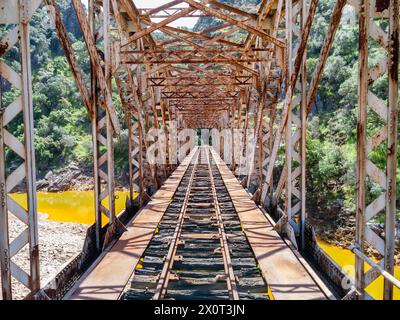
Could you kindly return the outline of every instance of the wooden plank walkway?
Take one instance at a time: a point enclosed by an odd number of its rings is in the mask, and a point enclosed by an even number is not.
[[[168,206],[191,160],[197,149],[197,146],[182,162],[165,183],[155,194],[150,201],[127,226],[127,230],[120,238],[82,277],[64,298],[70,300],[115,300],[119,298],[130,278],[138,261],[141,257],[152,237],[156,228]]]
[[[323,284],[321,280],[314,280],[307,268],[303,265],[286,243],[273,228],[272,224],[268,220],[263,213],[251,199],[249,195],[216,152],[212,149],[212,153],[239,217],[244,231],[271,291],[276,300],[319,300],[328,298],[321,287],[327,292],[331,299],[332,295]]]

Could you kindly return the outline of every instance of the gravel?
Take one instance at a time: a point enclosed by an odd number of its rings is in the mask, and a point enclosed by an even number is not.
[[[38,225],[39,237],[40,264],[41,284],[42,287],[62,269],[63,265],[82,250],[83,245],[88,225],[84,225],[72,223],[57,222],[46,220],[47,216],[43,214],[39,214],[39,221]],[[29,273],[28,246],[25,246],[12,260],[25,271]],[[23,230],[25,225],[12,215],[10,213],[10,222],[9,227],[11,240]],[[22,285],[13,279],[13,299],[22,299],[29,291]],[[1,289],[0,296],[1,298]]]

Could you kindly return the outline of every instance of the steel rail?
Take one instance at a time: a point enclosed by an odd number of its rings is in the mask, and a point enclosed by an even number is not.
[[[180,213],[178,219],[178,223],[175,229],[171,244],[170,245],[163,268],[160,275],[152,300],[158,300],[163,299],[166,293],[170,275],[177,249],[185,217],[189,200],[192,185],[197,166],[199,162],[199,157],[201,153],[201,150],[198,150],[196,156],[194,166],[192,170],[187,189]]]
[[[226,280],[230,298],[232,300],[239,300],[239,296],[236,283],[236,280],[233,269],[229,249],[227,237],[221,215],[220,208],[215,186],[214,179],[211,166],[210,152],[208,148],[206,151],[206,156],[208,164],[211,186],[212,186],[213,202],[218,225],[218,231],[220,238],[222,252],[224,263],[224,267],[226,276]]]
[[[212,172],[211,162],[208,149],[199,148],[199,150],[196,156],[195,164],[192,170],[184,200],[178,218],[178,223],[175,229],[169,249],[153,296],[151,300],[158,300],[163,299],[166,295],[172,267],[174,262],[180,237],[181,237],[182,229],[187,210],[189,203],[189,199],[192,189],[192,187],[198,164],[201,163],[204,155],[207,162],[211,187],[212,196],[213,198],[212,203],[215,211],[215,215],[217,222],[218,232],[221,245],[221,251],[223,258],[225,274],[228,292],[231,300],[239,300],[239,296],[229,250],[227,235],[226,235],[223,223],[219,204],[214,180]]]

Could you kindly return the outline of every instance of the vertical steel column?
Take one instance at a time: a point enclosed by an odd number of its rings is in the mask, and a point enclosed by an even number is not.
[[[396,231],[396,180],[398,144],[397,140],[398,134],[397,128],[398,108],[398,94],[399,84],[398,80],[399,64],[399,34],[400,30],[399,23],[399,0],[391,0],[389,4],[389,18],[388,71],[389,75],[388,92],[387,129],[387,161],[386,206],[385,229],[385,240],[384,267],[386,271],[393,275],[394,271],[394,256]],[[393,285],[389,281],[385,279],[384,284],[384,299],[393,299]]]
[[[231,109],[231,116],[230,131],[231,135],[230,140],[230,147],[231,165],[231,169],[234,175],[236,170],[235,157],[235,143],[234,139],[235,133],[235,107],[235,103],[233,103]],[[240,114],[240,100],[237,102],[239,112]]]
[[[306,208],[306,137],[307,115],[307,70],[306,66],[307,60],[306,50],[303,56],[303,58],[301,69],[301,77],[300,81],[301,85],[301,103],[299,115],[300,119],[300,127],[299,129],[301,134],[298,149],[299,154],[300,152],[300,164],[301,168],[299,186],[301,194],[300,203],[301,201],[300,224],[300,249],[304,252],[305,244],[305,230]],[[305,25],[307,18],[307,12],[308,12],[306,0],[302,0],[301,5],[301,25],[303,29]]]
[[[114,153],[113,128],[110,116],[106,111],[106,115],[107,145],[107,171],[108,181],[107,185],[108,191],[108,201],[109,209],[108,215],[110,223],[110,226],[114,224],[116,216],[115,207],[115,197],[114,164]],[[112,92],[112,71],[111,67],[112,63],[112,55],[111,39],[110,28],[110,0],[103,0],[103,34],[104,50],[105,78],[110,92]]]
[[[184,141],[182,141],[183,123],[182,116],[181,114],[177,114],[176,116],[177,130],[177,152],[178,158],[177,160],[179,165],[184,158],[186,156],[182,155],[182,147],[185,142],[186,141],[186,137],[184,137],[185,139]]]
[[[306,91],[306,86],[305,53],[304,55],[301,67],[301,74],[294,88],[295,96],[291,102],[285,129],[286,167],[286,191],[285,206],[287,213],[288,224],[287,227],[289,234],[293,230],[295,235],[299,236],[301,249],[303,245],[304,236],[305,206],[305,142],[306,106],[307,102]],[[286,0],[286,23],[288,71],[289,79],[294,71],[294,58],[297,54],[298,49],[301,36],[301,30],[307,18],[306,1],[302,0],[294,5],[291,0]],[[291,236],[292,242],[296,241]]]
[[[227,140],[227,128],[229,128],[229,110],[224,111],[223,122],[220,133],[221,142],[220,143],[220,157],[225,160],[225,144],[227,143],[226,138]]]
[[[133,169],[134,171],[132,159],[133,160],[131,149],[132,151],[133,147],[133,141],[132,136],[133,132],[132,127],[131,112],[127,110],[125,112],[126,121],[128,129],[128,158],[129,178],[130,192],[129,196],[130,200],[133,200],[133,198],[135,190],[135,186],[133,176]]]
[[[40,288],[40,277],[36,191],[35,158],[33,138],[34,133],[31,70],[29,24],[32,15],[40,5],[40,1],[18,0],[16,5],[18,12],[16,21],[13,20],[13,14],[3,18],[7,21],[0,21],[0,23],[14,25],[0,42],[7,43],[6,52],[19,42],[21,76],[3,61],[0,61],[0,76],[7,81],[20,92],[20,96],[7,106],[1,105],[0,120],[0,193],[1,200],[0,209],[0,259],[2,282],[2,299],[12,299],[12,291],[11,276],[30,290],[30,294],[35,294]],[[24,128],[24,142],[22,143],[7,130],[7,126],[21,111]],[[27,211],[8,195],[25,179],[26,183],[27,201]],[[7,176],[5,157],[4,151],[6,147],[16,153],[24,162]],[[20,250],[29,245],[28,257],[30,268],[30,274],[26,273],[22,268],[11,260]],[[9,212],[25,224],[26,228],[10,241],[8,229],[9,225]],[[3,6],[2,10],[8,8]]]
[[[269,199],[273,199],[274,188],[273,187],[273,173],[270,177],[269,181],[266,181],[271,152],[273,148],[274,140],[274,125],[276,114],[276,108],[278,103],[281,90],[283,75],[283,68],[280,62],[279,64],[278,49],[272,44],[269,45],[274,49],[269,55],[270,60],[266,64],[265,70],[268,83],[267,88],[266,97],[268,102],[265,109],[266,117],[264,118],[265,114],[263,112],[261,124],[262,125],[261,132],[262,137],[261,138],[262,159],[260,177],[260,183],[259,187],[260,191],[260,202],[265,206],[267,194],[263,197],[261,193],[265,183],[269,185]],[[278,35],[278,28],[283,16],[282,14],[283,0],[278,0],[277,7],[273,21],[272,36],[277,37]]]
[[[5,128],[4,113],[5,109],[1,100],[0,102],[0,108],[1,112],[0,117],[0,190],[1,194],[0,218],[0,266],[2,285],[2,298],[5,300],[12,300],[11,274],[10,270],[9,247],[9,235],[8,214],[6,184],[5,161],[5,155],[4,126]],[[3,80],[1,77],[0,82],[1,86],[0,90],[2,90]],[[1,76],[4,76],[2,71]],[[2,98],[2,91],[1,96]]]
[[[273,109],[272,111],[273,106],[267,109],[267,118],[263,114],[262,123],[262,151],[263,155],[262,172],[262,176],[261,189],[267,175],[267,170],[269,162],[269,159],[273,142],[273,119],[272,115]],[[265,202],[265,199],[261,199],[262,202]],[[268,182],[270,186],[272,182]]]
[[[129,195],[130,201],[134,200],[135,192],[137,195],[138,205],[142,206],[142,164],[141,143],[138,111],[139,107],[139,102],[137,98],[136,88],[132,74],[135,68],[141,70],[136,66],[129,66],[121,67],[120,62],[122,59],[126,59],[128,55],[125,53],[121,58],[120,47],[120,42],[124,41],[128,38],[128,34],[124,30],[123,25],[124,23],[119,11],[117,0],[111,0],[111,2],[105,3],[104,14],[108,11],[107,6],[111,5],[113,10],[113,14],[119,33],[119,42],[114,42],[112,52],[114,55],[112,62],[112,70],[107,70],[110,77],[112,72],[114,76],[123,108],[125,112],[125,118],[128,130],[128,157],[129,179],[130,190]],[[108,27],[110,24],[108,20]],[[111,82],[109,84],[111,89]]]
[[[233,157],[234,171],[233,170],[234,175],[237,175],[238,171],[240,168],[240,157],[242,153],[243,155],[242,142],[242,130],[241,130],[245,123],[245,119],[243,119],[243,110],[246,110],[246,105],[243,107],[242,99],[238,99],[238,107],[237,112],[238,114],[236,119],[236,124],[234,124],[232,132],[232,153]],[[236,117],[234,112],[234,119]],[[245,97],[244,93],[242,96]]]
[[[40,285],[39,246],[38,239],[37,212],[36,183],[35,153],[34,146],[34,134],[33,107],[31,65],[30,47],[29,26],[30,17],[28,14],[32,5],[28,0],[20,0],[20,39],[21,61],[22,86],[21,91],[23,119],[24,125],[25,161],[25,172],[27,193],[28,213],[28,225],[29,233],[28,237],[29,247],[30,271],[30,289],[32,293],[40,289]],[[20,251],[20,247],[15,251]],[[13,264],[11,268],[13,271]],[[11,243],[11,249],[13,248]]]
[[[111,120],[100,99],[96,73],[93,69],[96,67],[92,65],[91,78],[91,82],[93,106],[94,115],[92,123],[93,150],[94,162],[95,201],[96,223],[96,243],[98,251],[102,249],[101,241],[102,217],[103,213],[108,219],[111,227],[115,221],[115,205],[114,182],[114,159],[113,130]],[[108,87],[111,92],[111,46],[109,32],[110,21],[109,8],[109,0],[103,1],[103,13],[100,12],[100,8],[96,6],[93,0],[89,0],[89,22],[92,34],[96,42],[100,41],[99,34],[103,36],[104,43],[105,77]],[[103,32],[98,32],[97,27],[103,30]],[[108,208],[104,205],[107,199]],[[101,153],[102,148],[107,151]]]
[[[251,100],[251,90],[246,88],[244,96],[245,103],[240,102],[239,109],[238,121],[237,130],[234,135],[235,143],[236,150],[234,150],[235,156],[235,163],[237,163],[237,167],[235,171],[235,175],[239,176],[243,175],[243,165],[246,164],[246,159],[245,155],[247,155],[247,131],[249,119],[249,111]],[[249,177],[245,176],[243,180],[242,179],[242,184],[245,185]],[[245,115],[243,118],[243,111]]]
[[[137,110],[132,110],[129,114],[128,125],[129,141],[130,179],[130,197],[133,201],[134,196],[134,192],[138,194],[139,204],[141,207],[142,203],[143,189],[142,176],[143,178],[142,169],[142,137],[141,130],[139,122],[139,116]]]
[[[99,161],[100,147],[97,136],[98,134],[98,123],[99,119],[98,110],[98,98],[99,92],[97,82],[96,74],[94,70],[95,66],[91,63],[91,95],[93,115],[92,124],[92,131],[93,153],[94,197],[95,214],[96,234],[96,244],[97,250],[101,251],[102,233],[102,216],[100,196],[101,183],[99,173]],[[94,38],[96,33],[96,25],[94,7],[94,0],[89,0],[88,4],[89,8],[88,12],[89,24],[91,32]]]
[[[177,165],[178,161],[178,142],[177,121],[177,117],[175,107],[169,108],[170,124],[170,130],[169,134],[170,134],[169,140],[170,142],[169,147],[170,145],[170,152],[169,150],[170,156],[170,161],[173,165],[174,167]]]
[[[399,0],[370,2],[369,0],[361,0],[359,6],[355,4],[355,9],[359,11],[359,63],[358,90],[359,98],[358,102],[357,143],[357,179],[356,236],[354,248],[359,253],[356,259],[356,288],[362,299],[370,298],[364,289],[378,279],[380,275],[375,268],[364,271],[365,244],[367,243],[379,252],[383,258],[377,264],[393,276],[394,265],[396,198],[397,134],[398,93],[399,33]],[[368,43],[369,39],[384,48],[387,55],[372,68],[368,68]],[[387,102],[369,89],[377,79],[381,78],[388,72],[388,95]],[[376,114],[383,124],[380,129],[367,139],[367,109]],[[381,213],[385,213],[385,237],[378,236],[367,223]],[[386,146],[386,169],[382,170],[368,156],[382,145]],[[380,195],[367,204],[367,180],[381,188]],[[384,280],[383,299],[393,299],[393,284],[386,280]],[[375,18],[388,19],[389,29],[387,33],[375,22]]]
[[[166,117],[167,117],[166,108],[166,104],[160,97],[160,105],[162,121],[162,128],[164,133],[165,139],[165,158],[164,171],[166,175],[165,178],[170,174],[172,168],[170,165],[170,156],[169,152],[170,148],[169,146],[170,142],[169,140],[167,120]]]
[[[119,50],[120,46],[116,45],[115,56],[113,63],[114,76],[122,104],[125,110],[126,120],[128,128],[128,150],[129,170],[130,192],[130,199],[133,201],[136,192],[138,205],[142,206],[144,200],[148,200],[148,195],[144,192],[143,177],[143,144],[142,121],[142,105],[137,93],[137,88],[140,86],[135,84],[135,71],[140,73],[142,69],[138,66],[122,66],[118,63],[129,56],[138,57],[135,54],[129,55],[125,53],[123,58],[121,59]],[[125,41],[129,37],[128,33],[123,31],[123,22],[118,12],[118,6],[116,1],[112,0],[114,15],[120,34],[120,41]],[[139,47],[142,43],[138,40],[135,44]]]
[[[292,177],[291,173],[292,169],[292,145],[291,141],[292,131],[292,114],[291,110],[295,104],[293,100],[289,106],[289,107],[289,108],[285,130],[285,165],[287,169],[286,193],[285,202],[285,211],[287,215],[289,225],[288,228],[293,224],[290,221],[292,217]],[[286,42],[286,54],[287,62],[286,60],[287,72],[286,83],[289,84],[293,71],[293,45],[292,41],[293,35],[293,5],[292,0],[285,0],[285,4]],[[298,230],[294,229],[295,234]]]
[[[359,25],[359,54],[358,97],[358,107],[357,130],[357,180],[356,185],[357,189],[356,204],[356,226],[355,243],[362,252],[364,252],[365,226],[365,197],[366,193],[365,188],[366,172],[365,168],[366,156],[366,129],[367,107],[368,85],[368,48],[370,1],[368,0],[360,0]],[[355,276],[356,284],[356,288],[363,299],[365,286],[364,271],[364,260],[357,256],[355,263],[356,272]]]

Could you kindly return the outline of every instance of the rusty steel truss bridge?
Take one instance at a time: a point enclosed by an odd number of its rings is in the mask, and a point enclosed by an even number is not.
[[[124,250],[135,250],[135,244],[126,249],[119,239],[129,242],[133,234],[144,236],[146,245],[157,235],[140,232],[140,222],[152,230],[158,229],[163,212],[169,212],[163,197],[169,201],[178,198],[179,183],[187,182],[187,193],[182,193],[183,208],[179,209],[176,229],[158,276],[145,281],[155,284],[154,300],[176,292],[167,290],[180,277],[172,272],[172,265],[186,259],[176,253],[196,239],[202,241],[218,238],[227,288],[227,298],[239,299],[241,283],[235,278],[234,255],[229,253],[231,237],[224,221],[224,203],[229,200],[237,215],[231,221],[239,221],[273,295],[282,299],[299,298],[282,293],[278,285],[290,285],[290,274],[275,274],[289,256],[296,260],[295,265],[309,275],[312,286],[319,287],[309,298],[333,298],[324,283],[303,258],[311,250],[311,256],[321,255],[307,219],[306,196],[306,124],[345,5],[351,5],[357,14],[359,29],[356,214],[356,233],[352,250],[356,256],[355,277],[340,299],[370,299],[365,288],[379,278],[384,278],[383,299],[393,299],[393,291],[400,283],[394,276],[396,197],[399,49],[399,0],[335,0],[332,15],[311,79],[307,80],[306,60],[307,46],[319,0],[263,0],[254,11],[248,12],[214,0],[174,0],[155,8],[142,8],[141,0],[89,0],[87,8],[80,0],[71,0],[86,46],[92,72],[87,76],[78,62],[56,0],[0,0],[0,23],[6,31],[0,42],[0,57],[18,47],[19,57],[12,66],[0,59],[0,77],[19,93],[11,103],[0,106],[0,253],[2,298],[13,299],[13,282],[19,282],[30,291],[26,299],[94,298],[85,289],[85,283],[95,286],[99,281],[107,281],[107,269],[103,262],[113,263]],[[37,10],[45,7],[48,11],[91,123],[94,166],[95,224],[89,228],[84,250],[48,284],[41,285],[37,210],[35,157],[29,22]],[[122,126],[111,96],[118,92],[129,134],[129,154],[130,197],[125,212],[139,212],[125,219],[115,211],[114,138],[119,138]],[[218,142],[228,147],[217,151],[195,147],[179,152],[187,141],[181,131],[200,128],[228,132]],[[194,235],[186,231],[188,215],[199,216],[206,205],[191,198],[197,191],[197,187],[207,200],[212,198],[211,219],[215,225],[214,234]],[[187,18],[210,17],[218,19],[217,26],[199,31],[175,27],[173,22]],[[126,288],[128,280],[136,284],[138,275],[132,276],[133,270],[120,269],[123,297],[134,296],[138,291]],[[316,266],[321,263],[338,286],[342,279],[340,271],[327,257],[319,257]],[[384,49],[385,56],[375,66],[369,63],[369,42],[374,42]],[[386,168],[379,168],[368,155],[383,143],[386,149]],[[146,155],[155,143],[165,149],[165,163],[149,162]],[[27,208],[23,207],[9,196],[22,181],[26,184]],[[368,222],[379,214],[384,215],[384,234],[379,236],[370,227]],[[25,224],[18,236],[11,239],[9,232],[10,214]],[[370,87],[382,77],[386,77],[387,99],[376,95]],[[373,135],[368,134],[369,110],[373,111],[381,121],[381,128]],[[24,248],[28,248],[29,269],[19,266],[12,258]],[[8,126],[14,120],[23,124],[24,137],[21,141],[11,133]],[[250,215],[269,236],[262,241],[255,241],[254,225],[248,221]],[[11,150],[23,160],[18,167],[10,167],[5,158],[5,150]],[[369,202],[367,183],[369,179],[380,186],[381,194]],[[286,255],[279,257],[270,252],[271,260],[264,259],[262,254],[277,245]],[[377,263],[366,255],[366,246],[372,246],[382,257]],[[284,169],[277,170],[278,151],[285,148]],[[164,133],[163,138],[145,139],[154,128]],[[227,198],[221,199],[215,191],[225,185]],[[244,137],[244,132],[250,132],[253,149]],[[281,218],[275,223],[269,218],[273,211]],[[247,175],[239,174],[245,161],[248,166]],[[196,164],[200,158],[207,159],[205,167]],[[207,181],[207,185],[200,184],[196,177]],[[239,32],[242,36],[239,40],[231,35]],[[160,190],[151,197],[148,190]],[[106,297],[113,299],[122,297],[118,294]],[[104,216],[110,222],[103,227]],[[203,177],[200,168],[209,173]],[[145,247],[137,251],[143,256]],[[176,135],[166,134],[175,129]],[[90,85],[84,80],[90,77]]]

